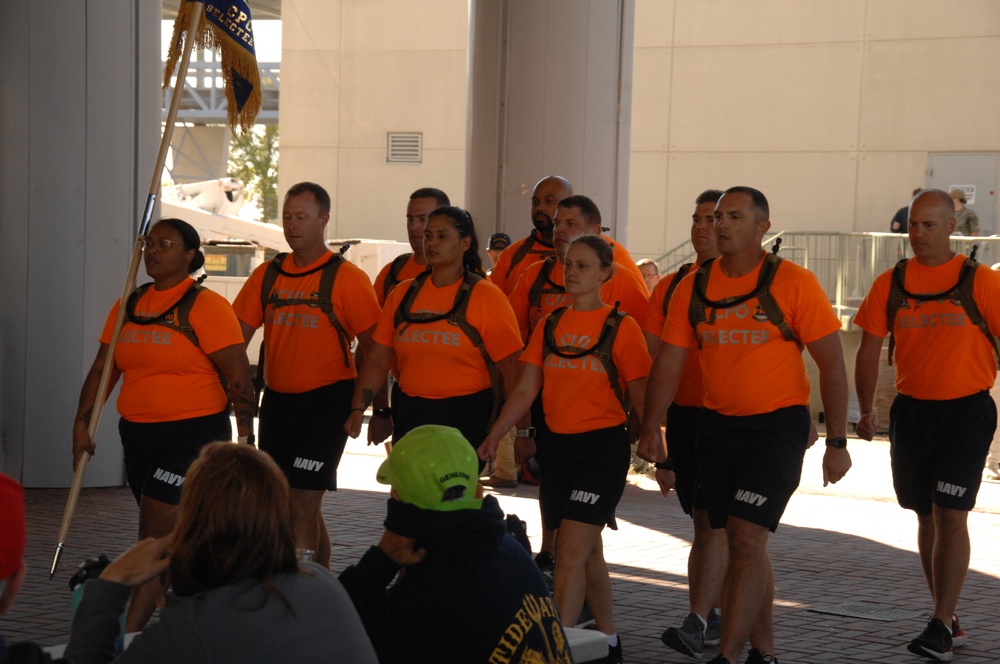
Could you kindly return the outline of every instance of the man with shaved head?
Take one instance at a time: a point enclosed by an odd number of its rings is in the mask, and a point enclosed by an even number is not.
[[[955,614],[971,557],[967,518],[975,504],[983,467],[996,425],[996,407],[989,393],[997,375],[995,335],[1000,334],[1000,274],[953,251],[948,238],[956,226],[955,210],[949,193],[931,188],[917,195],[909,205],[908,234],[914,257],[877,277],[854,321],[864,332],[857,355],[855,379],[861,414],[857,427],[858,436],[872,440],[878,419],[873,407],[883,337],[890,334],[889,353],[895,352],[897,394],[888,416],[894,486],[900,507],[916,511],[918,522],[918,550],[933,604],[932,616],[923,632],[909,643],[908,651],[933,660],[951,661],[953,647],[964,645],[968,639]]]
[[[540,179],[533,189],[531,201],[531,211],[532,223],[535,229],[526,237],[512,244],[501,253],[490,275],[490,280],[509,296],[522,273],[531,265],[556,254],[553,245],[554,214],[559,201],[574,194],[572,185],[566,178],[556,175],[551,175]],[[619,243],[605,237],[613,249],[615,261],[621,264],[641,280],[643,276],[626,249]]]

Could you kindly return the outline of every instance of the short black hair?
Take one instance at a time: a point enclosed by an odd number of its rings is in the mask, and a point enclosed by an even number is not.
[[[574,207],[580,209],[582,218],[591,224],[600,226],[602,221],[600,212],[593,200],[586,196],[582,195],[572,195],[559,201],[557,207],[562,208]]]
[[[408,199],[413,200],[419,198],[431,198],[435,199],[439,207],[445,207],[451,205],[450,199],[446,193],[439,189],[430,187],[426,187],[415,190]]]
[[[752,205],[755,210],[755,222],[769,220],[769,204],[764,194],[760,191],[754,188],[747,186],[734,186],[725,190],[724,194],[739,193],[748,195],[752,201]]]
[[[331,199],[327,191],[321,185],[310,182],[301,182],[292,186],[287,192],[285,196],[285,200],[291,197],[301,195],[305,193],[312,193],[320,209],[321,214],[329,214],[331,207]]]
[[[714,189],[709,189],[699,194],[695,201],[697,205],[708,203],[717,203],[724,193],[720,190]]]

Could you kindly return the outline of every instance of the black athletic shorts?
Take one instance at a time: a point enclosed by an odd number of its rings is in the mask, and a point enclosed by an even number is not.
[[[263,397],[259,417],[259,448],[272,456],[287,477],[291,488],[306,490],[336,490],[336,474],[347,440],[343,427],[349,412],[355,384],[354,379],[347,379],[303,393],[281,393],[266,387]]]
[[[398,442],[409,431],[419,426],[429,424],[445,425],[458,429],[476,450],[481,445],[489,430],[494,401],[492,388],[468,395],[438,399],[432,399],[409,396],[400,389],[393,396],[393,441]],[[485,462],[479,459],[479,471],[484,468]]]
[[[725,527],[728,517],[734,516],[775,531],[789,499],[798,486],[810,428],[810,416],[806,406],[792,406],[767,413],[745,416],[727,416],[705,408],[700,419],[697,447],[697,476],[703,490],[711,526],[715,528]]]
[[[180,501],[181,489],[189,466],[198,456],[202,447],[211,442],[232,440],[232,425],[227,410],[217,414],[174,421],[151,423],[135,423],[120,417],[119,430],[123,447],[127,481],[138,504],[143,495],[175,506]]]
[[[691,515],[692,508],[706,509],[705,498],[697,479],[696,447],[700,414],[703,408],[682,406],[672,403],[667,412],[667,422],[666,437],[669,455],[674,464],[675,478],[674,490],[685,514]]]
[[[616,530],[615,510],[624,490],[631,458],[629,438],[624,425],[575,434],[560,434],[552,431],[547,435],[545,456],[542,461],[543,473],[539,487],[539,499],[544,528],[550,530],[558,529],[562,520],[566,519],[594,525],[607,525]]]
[[[988,391],[983,391],[969,396],[951,400],[934,401],[917,399],[901,394],[897,395],[890,409],[890,449],[894,488],[900,505],[921,515],[931,514],[933,505],[956,510],[970,511],[974,508],[982,477],[982,472],[997,423],[996,406]]]

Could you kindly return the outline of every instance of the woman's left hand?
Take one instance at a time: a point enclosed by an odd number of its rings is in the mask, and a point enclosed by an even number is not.
[[[136,543],[110,563],[101,574],[99,578],[131,587],[142,584],[167,571],[170,559],[168,551],[173,535],[168,535],[161,538],[146,538]]]

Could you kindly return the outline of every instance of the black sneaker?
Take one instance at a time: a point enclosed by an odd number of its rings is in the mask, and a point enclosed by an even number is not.
[[[705,630],[704,645],[708,647],[718,646],[721,640],[721,610],[717,608],[711,609],[707,618],[707,625]]]
[[[952,646],[953,642],[951,629],[938,619],[932,618],[921,634],[910,642],[907,648],[910,652],[937,661],[951,661],[953,656]]]
[[[623,664],[623,656],[621,636],[619,634],[617,644],[613,647],[609,645],[608,655],[603,660],[599,660],[599,664]]]
[[[661,640],[666,646],[691,657],[700,657],[705,644],[705,639],[702,619],[696,613],[690,612],[679,628],[671,627],[664,631],[661,636]]]
[[[535,563],[541,571],[544,578],[549,588],[550,592],[554,589],[554,574],[555,564],[554,559],[551,553],[546,551],[540,551],[534,558]]]
[[[748,653],[747,659],[745,660],[745,664],[770,664],[768,663],[778,664],[778,661],[774,655],[765,655],[758,649],[752,646]]]
[[[709,661],[707,664],[732,664],[725,656],[721,654]]]

